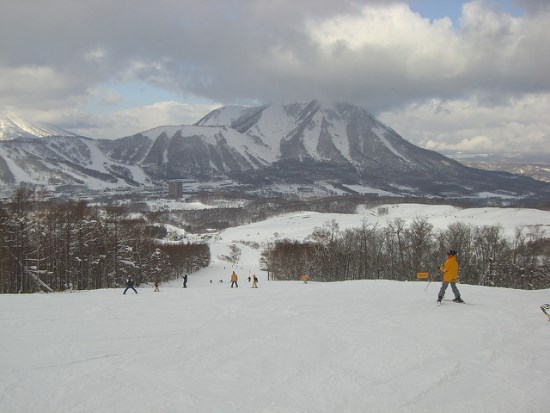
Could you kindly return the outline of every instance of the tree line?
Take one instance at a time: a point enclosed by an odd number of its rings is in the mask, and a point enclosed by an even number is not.
[[[207,244],[169,244],[161,242],[163,227],[149,223],[143,218],[130,218],[125,208],[116,206],[101,209],[88,206],[85,201],[57,203],[53,201],[41,202],[32,189],[22,186],[14,192],[10,203],[0,208],[0,293],[29,293],[39,291],[81,290],[120,287],[124,285],[126,277],[132,274],[137,284],[155,281],[166,281],[209,265],[210,251]]]
[[[263,268],[268,271],[268,278],[275,280],[297,280],[300,274],[307,274],[310,280],[323,281],[335,281],[369,279],[381,279],[408,281],[415,280],[418,272],[428,272],[431,279],[440,280],[441,276],[438,269],[446,257],[446,251],[453,249],[457,251],[460,268],[460,279],[463,283],[524,289],[537,289],[550,288],[550,241],[540,226],[517,228],[511,240],[507,238],[501,226],[474,226],[458,222],[452,223],[444,230],[438,231],[424,218],[417,218],[407,225],[403,219],[395,219],[383,227],[370,224],[365,220],[360,227],[342,231],[335,221],[327,222],[322,228],[316,228],[304,242],[284,240],[269,244],[262,254]]]

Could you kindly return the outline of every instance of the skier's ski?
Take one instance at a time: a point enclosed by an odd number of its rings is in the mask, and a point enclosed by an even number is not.
[[[463,301],[461,302],[457,302],[452,299],[445,299],[444,297],[443,301],[447,301],[452,302],[459,304],[471,305],[475,305],[472,303],[468,303]]]
[[[550,304],[542,304],[540,308],[548,318],[549,320],[547,321],[550,321],[550,314],[546,311],[549,310],[550,310]]]

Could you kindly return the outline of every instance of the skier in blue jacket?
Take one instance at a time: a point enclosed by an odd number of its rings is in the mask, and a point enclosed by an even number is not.
[[[125,289],[123,294],[126,294],[127,290],[131,288],[136,294],[138,293],[136,289],[134,287],[134,281],[132,277],[130,276],[129,276],[126,281],[126,289]]]

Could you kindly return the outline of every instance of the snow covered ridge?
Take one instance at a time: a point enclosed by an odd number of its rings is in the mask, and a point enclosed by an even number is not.
[[[408,196],[471,197],[481,193],[507,197],[550,198],[550,184],[519,176],[469,168],[436,152],[425,150],[413,145],[360,107],[345,103],[327,103],[312,101],[303,103],[276,104],[245,108],[232,106],[217,109],[191,126],[160,126],[132,136],[110,141],[73,137],[72,151],[61,150],[70,141],[52,137],[35,140],[0,142],[0,184],[15,185],[21,182],[45,183],[52,182],[62,185],[79,185],[93,188],[127,186],[162,182],[167,179],[191,179],[206,181],[219,177],[232,180],[255,190],[271,186],[330,183],[341,191],[356,193],[352,188],[372,188],[373,192]]]
[[[0,114],[0,140],[10,140],[20,138],[40,138],[52,136],[78,136],[75,134],[54,126],[36,122],[30,122],[12,113],[8,114]]]

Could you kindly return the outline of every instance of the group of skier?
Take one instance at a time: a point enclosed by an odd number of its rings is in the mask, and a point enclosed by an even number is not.
[[[443,275],[442,285],[439,291],[437,303],[440,304],[445,294],[446,289],[450,285],[455,297],[453,302],[463,303],[460,293],[456,285],[458,279],[459,267],[456,257],[457,253],[454,249],[447,252],[447,258],[444,264],[439,269]],[[124,295],[131,288],[136,294],[138,293],[134,286],[135,282],[131,276],[129,276],[126,281],[126,288],[123,293]],[[230,276],[231,284],[231,288],[238,288],[238,277],[234,270]],[[253,281],[252,288],[258,288],[258,279],[255,274],[252,278],[248,276],[248,281]],[[183,278],[183,288],[187,288],[187,274],[185,274]],[[155,282],[155,292],[159,292],[159,283],[157,279]]]
[[[437,304],[440,306],[447,289],[450,285],[455,298],[451,301],[458,303],[464,303],[457,286],[459,270],[456,251],[451,249],[447,253],[447,260],[440,266],[439,270],[442,274],[442,284],[438,293]],[[126,288],[123,293],[124,295],[131,288],[137,295],[138,291],[134,287],[135,282],[131,276],[129,276],[126,281]],[[238,288],[238,277],[234,270],[230,276],[231,284],[231,288],[235,287]],[[550,322],[550,304],[543,304],[540,308],[548,317]],[[258,288],[258,279],[255,274],[252,277],[248,276],[248,282],[252,281],[252,288]],[[183,278],[183,288],[187,288],[187,274],[185,274]],[[154,292],[159,292],[159,281],[156,279]],[[303,275],[299,278],[307,284],[308,275]]]
[[[126,288],[123,293],[124,295],[130,289],[132,289],[137,295],[138,291],[134,288],[135,282],[132,276],[128,276],[126,280]],[[160,292],[159,287],[160,283],[157,279],[156,281],[155,279],[154,284],[155,287],[153,291],[156,292]],[[183,277],[183,288],[187,288],[187,284],[188,276],[186,273]]]
[[[233,271],[230,278],[231,282],[231,288],[236,287],[234,288],[238,288],[238,278],[237,274]],[[252,277],[248,276],[248,282],[252,282],[252,288],[258,288],[258,279],[255,274]]]
[[[132,276],[128,276],[126,283],[126,288],[123,293],[124,295],[130,288],[137,294],[138,292],[134,286],[135,284],[134,280]],[[230,276],[231,282],[231,288],[235,287],[238,288],[238,277],[234,270]],[[258,279],[255,274],[253,277],[248,277],[249,283],[252,279],[252,288],[258,288]],[[186,273],[183,277],[183,288],[187,288],[187,284],[188,276]],[[154,285],[155,287],[154,292],[159,292],[159,281],[155,279]]]
[[[439,291],[437,301],[438,305],[441,304],[447,288],[450,285],[455,297],[452,301],[459,303],[464,303],[456,284],[458,280],[459,266],[456,257],[457,253],[454,249],[447,252],[447,258],[445,262],[439,269],[443,276],[442,285]],[[138,293],[134,286],[134,280],[130,275],[126,281],[126,288],[123,293],[124,295],[130,288],[137,294]],[[231,284],[231,288],[238,288],[238,277],[234,270],[230,276]],[[258,279],[255,274],[252,278],[248,276],[248,281],[253,281],[252,288],[258,288]],[[187,288],[187,274],[185,274],[183,278],[183,288]],[[159,292],[159,283],[157,279],[155,282],[155,292]]]

